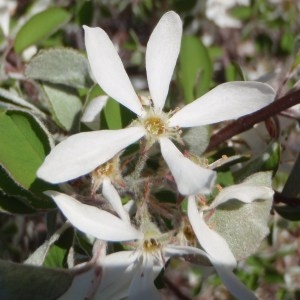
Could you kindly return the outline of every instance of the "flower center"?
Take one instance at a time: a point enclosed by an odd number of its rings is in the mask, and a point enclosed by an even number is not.
[[[95,176],[99,178],[103,176],[109,177],[112,174],[114,170],[114,166],[112,161],[108,161],[110,162],[105,163],[98,167],[93,171],[93,176]]]
[[[144,240],[143,245],[143,247],[144,251],[149,252],[155,252],[160,249],[161,245],[160,244],[156,239],[152,238]]]
[[[164,122],[161,118],[153,116],[148,118],[144,121],[144,126],[148,133],[155,136],[159,136],[166,133],[166,126]]]

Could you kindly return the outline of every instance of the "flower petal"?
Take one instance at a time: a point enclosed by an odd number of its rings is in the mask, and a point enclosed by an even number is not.
[[[205,258],[209,259],[209,257],[207,253],[200,249],[194,247],[186,246],[168,245],[164,247],[164,257],[165,261],[174,256],[194,255],[197,255],[201,257],[205,257]]]
[[[141,115],[144,111],[138,97],[135,92],[130,81],[119,56],[113,44],[105,32],[100,28],[91,28],[87,26],[83,26],[85,33],[85,44],[88,58],[93,75],[95,79],[100,86],[108,95],[134,112],[138,115]]]
[[[222,281],[227,288],[236,299],[251,300],[255,300],[259,299],[254,295],[254,293],[247,288],[235,275],[233,272],[224,267],[220,265],[214,265],[215,268]]]
[[[137,263],[136,262],[139,256],[139,252],[127,251],[120,251],[108,255],[99,261],[100,265],[103,270],[103,277],[99,288],[94,298],[97,299],[121,299],[125,298],[128,294],[128,290],[131,282],[135,274],[135,271],[137,267]]]
[[[169,86],[179,53],[182,33],[182,23],[180,17],[175,12],[171,11],[163,15],[159,22],[153,31],[147,44],[146,57],[146,66],[148,82],[151,97],[156,111],[161,111],[164,105],[168,92]]]
[[[227,82],[216,87],[201,97],[184,107],[172,116],[169,121],[169,126],[191,127],[205,125],[215,123],[226,120],[238,118],[256,111],[271,103],[275,97],[275,91],[269,85],[258,82],[241,82],[238,81],[234,82]]]
[[[212,209],[225,202],[231,199],[236,199],[241,201],[245,203],[250,203],[255,200],[261,199],[266,200],[271,199],[274,193],[272,189],[268,187],[250,184],[244,183],[239,184],[223,188],[220,193],[216,196],[214,200],[210,205],[208,209]]]
[[[202,167],[193,162],[184,156],[168,138],[160,138],[161,152],[165,160],[168,165],[177,185],[179,192],[184,195],[205,194],[210,193],[216,178],[216,173],[213,171]]]
[[[210,257],[211,262],[215,265],[222,265],[228,268],[233,269],[236,265],[236,260],[231,251],[225,239],[216,232],[208,227],[203,218],[203,212],[199,213],[197,208],[196,201],[194,196],[190,196],[188,199],[188,206],[187,211],[189,220],[196,236],[199,242],[203,249],[207,252]]]
[[[153,260],[152,254],[144,254],[142,262],[140,268],[138,268],[129,288],[128,295],[130,299],[135,299],[156,300],[154,299],[160,300],[161,298],[159,293],[154,284]]]
[[[81,122],[85,123],[88,127],[94,130],[99,130],[100,126],[100,114],[107,101],[109,97],[105,95],[104,95],[93,98],[90,102],[89,102],[81,118]]]
[[[9,35],[10,19],[10,13],[8,5],[2,4],[0,8],[0,26],[2,31],[5,37]]]
[[[130,225],[130,220],[129,216],[127,212],[124,208],[122,204],[121,199],[117,191],[111,183],[111,181],[107,178],[103,180],[102,190],[103,196],[107,199],[115,211],[123,221],[129,223]]]
[[[141,127],[131,127],[126,129],[116,130],[106,130],[91,132],[85,132],[73,135],[59,144],[52,150],[38,170],[37,175],[44,180],[53,183],[58,183],[67,181],[89,173],[97,167],[107,161],[124,148],[141,138],[144,134],[144,129]]]
[[[81,269],[77,268],[72,269],[73,272],[78,272],[78,275],[75,276],[70,287],[57,299],[62,300],[66,300],[70,299],[75,300],[89,299],[90,292],[96,290],[102,276],[101,267],[97,266],[92,266],[88,269],[87,267]]]
[[[115,216],[105,211],[92,206],[81,203],[72,197],[65,194],[53,191],[44,192],[53,199],[61,211],[74,227],[83,232],[99,239],[110,241],[123,241],[143,238],[143,234],[127,223]]]

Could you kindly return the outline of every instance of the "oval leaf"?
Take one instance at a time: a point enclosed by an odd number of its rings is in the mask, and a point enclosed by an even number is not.
[[[186,103],[189,103],[198,98],[209,90],[210,85],[212,77],[212,63],[206,48],[199,39],[191,36],[183,36],[180,54],[179,58],[180,66],[179,73],[180,71],[180,78],[184,93]]]
[[[272,199],[266,200],[257,199],[251,203],[245,204],[237,200],[232,200],[223,204],[223,205],[218,206],[213,215],[208,215],[212,212],[208,212],[207,218],[209,218],[208,225],[216,231],[223,237],[225,238],[236,259],[239,260],[246,258],[255,252],[258,248],[263,240],[269,232],[268,224],[270,212],[272,205]],[[271,183],[271,172],[261,172],[252,175],[243,182],[247,183],[265,186],[269,186]]]
[[[47,135],[40,125],[32,115],[19,111],[0,111],[0,163],[2,166],[10,176],[15,181],[25,189],[30,189],[36,180],[36,172],[38,168],[42,163],[46,155],[50,150],[50,143]]]
[[[34,299],[45,299],[43,300],[57,299],[69,288],[76,273],[69,271],[56,269],[42,268],[31,266],[18,264],[1,260],[0,261],[0,299],[17,299],[21,300]]]
[[[81,111],[82,104],[78,96],[74,92],[74,91],[65,87],[56,85],[43,85],[44,89],[48,97],[50,104],[52,113],[54,118],[60,127],[68,131],[72,129],[79,121],[79,115]]]
[[[70,20],[71,15],[66,11],[60,8],[52,7],[37,14],[30,18],[19,31],[16,37],[14,47],[16,52],[19,53],[26,49],[28,47],[37,43],[53,33]]]
[[[81,54],[75,50],[62,48],[54,48],[48,50],[42,51],[30,61],[25,70],[25,75],[30,78],[37,80],[40,80],[58,84],[62,84],[73,87],[77,88],[84,87],[90,84],[91,80],[89,76],[88,65],[86,58]]]

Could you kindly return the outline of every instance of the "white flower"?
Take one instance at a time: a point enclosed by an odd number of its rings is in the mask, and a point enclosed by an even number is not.
[[[226,27],[233,28],[238,28],[241,26],[241,22],[238,20],[232,17],[228,12],[231,8],[237,5],[242,5],[247,6],[251,5],[249,0],[207,0],[206,5],[206,17],[210,20],[216,23],[219,27],[226,28]]]
[[[103,278],[100,283],[98,294],[94,299],[120,299],[127,295],[133,297],[142,293],[149,296],[145,299],[160,299],[159,294],[154,285],[153,281],[169,258],[174,255],[195,254],[207,256],[202,250],[190,247],[184,247],[169,245],[165,245],[160,241],[165,239],[155,224],[147,221],[141,226],[140,230],[135,229],[130,223],[120,219],[109,213],[98,208],[81,203],[72,197],[65,194],[54,191],[49,191],[45,193],[53,198],[58,207],[75,228],[83,232],[96,238],[107,241],[123,241],[136,240],[134,250],[130,251],[123,251],[111,254],[101,259],[100,265],[103,269]]]
[[[158,23],[149,40],[146,53],[146,63],[147,75],[153,107],[144,108],[141,103],[131,84],[121,61],[112,43],[105,32],[99,28],[90,28],[84,25],[85,33],[85,41],[88,57],[93,75],[100,86],[107,94],[137,114],[138,118],[132,123],[131,127],[119,130],[106,130],[76,134],[68,138],[53,149],[47,157],[37,173],[40,178],[53,183],[64,182],[88,173],[111,158],[122,149],[144,137],[151,143],[159,141],[162,155],[168,165],[177,185],[179,192],[184,195],[203,193],[209,193],[215,179],[215,173],[211,170],[201,167],[184,156],[171,141],[171,139],[179,140],[179,127],[192,127],[210,124],[239,117],[253,112],[267,105],[274,99],[275,93],[270,86],[256,82],[231,82],[222,84],[172,115],[162,111],[167,95],[170,82],[179,52],[182,32],[182,24],[178,15],[172,11],[165,14]]]
[[[170,235],[166,234],[161,234],[156,225],[146,220],[139,230],[136,229],[128,223],[104,211],[92,206],[86,205],[67,195],[52,191],[46,193],[53,198],[59,208],[74,227],[85,233],[100,239],[108,241],[133,241],[127,246],[131,246],[132,250],[122,251],[103,256],[98,259],[97,266],[90,272],[84,273],[74,281],[71,287],[60,299],[81,299],[93,293],[93,299],[122,299],[127,296],[131,299],[139,299],[141,295],[148,300],[160,299],[160,295],[154,284],[154,280],[164,266],[168,259],[174,256],[195,255],[208,258],[212,263],[214,267],[227,287],[234,295],[238,295],[243,299],[255,299],[252,293],[248,291],[232,272],[216,259],[199,249],[192,247],[169,244]],[[211,236],[207,237],[207,233],[204,229],[205,238],[211,238]],[[214,245],[223,247],[219,242]],[[95,283],[95,276],[99,277]]]
[[[230,200],[235,199],[248,204],[257,199],[262,199],[267,200],[272,198],[273,192],[271,188],[264,186],[260,186],[245,182],[243,183],[224,188],[215,198],[211,204],[203,207],[198,211],[196,196],[188,196],[188,215],[191,225],[200,244],[209,256],[211,261],[221,277],[223,272],[227,270],[231,270],[236,267],[236,260],[225,239],[219,234],[208,226],[205,221],[204,212],[212,212],[220,205]],[[247,299],[239,293],[244,291],[241,284],[241,291],[237,288],[230,289],[231,285],[224,282],[233,295],[240,299]]]

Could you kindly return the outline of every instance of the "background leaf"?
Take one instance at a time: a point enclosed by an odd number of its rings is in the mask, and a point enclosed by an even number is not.
[[[76,50],[59,48],[53,48],[48,50],[42,51],[30,61],[25,70],[25,75],[30,78],[38,80],[47,81],[52,83],[61,84],[77,88],[84,87],[91,84],[91,80],[89,74],[88,67],[88,63],[86,58]]]
[[[80,114],[82,106],[81,100],[75,92],[75,91],[71,89],[64,86],[52,85],[48,84],[44,84],[43,87],[48,97],[50,104],[50,109],[57,124],[65,130],[69,131],[77,125],[78,126]]]
[[[47,134],[33,116],[27,113],[20,111],[0,111],[0,163],[4,169],[16,183],[26,189],[38,190],[36,172],[38,168],[42,163],[46,155],[50,150],[50,142]]]
[[[67,11],[57,7],[53,7],[36,14],[27,21],[19,31],[16,36],[15,41],[14,47],[16,52],[19,53],[26,49],[26,48],[39,42],[56,31],[62,26],[70,20],[71,16]]]
[[[104,108],[104,113],[107,125],[109,129],[121,129],[122,127],[122,122],[120,105],[117,101],[110,99],[109,99],[106,104]]]
[[[206,48],[199,39],[192,36],[183,36],[182,41],[180,54],[179,59],[180,66],[179,71],[180,80],[182,85],[184,94],[185,102],[189,103],[196,99],[208,91],[211,83],[213,70],[212,63]]]
[[[75,274],[70,271],[62,270],[57,270],[17,264],[10,262],[0,260],[0,299],[16,299],[21,300],[36,299],[51,300],[56,299],[68,289],[71,284]]]
[[[258,199],[249,204],[245,204],[240,201],[234,199],[219,206],[211,216],[207,215],[208,221],[208,225],[215,230],[222,236],[225,238],[230,248],[237,260],[243,259],[254,253],[258,248],[263,240],[269,232],[268,221],[270,212],[272,205],[272,199],[268,200],[260,200]],[[261,172],[251,176],[243,182],[270,187],[271,181],[271,172]]]

